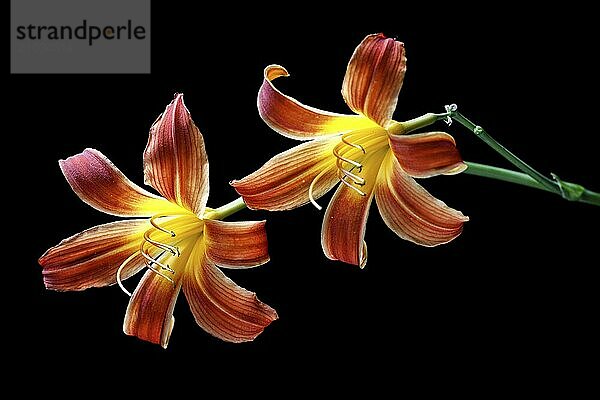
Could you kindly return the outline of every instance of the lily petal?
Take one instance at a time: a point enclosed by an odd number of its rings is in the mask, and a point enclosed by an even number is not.
[[[68,238],[46,251],[39,260],[39,264],[43,267],[43,277],[46,288],[59,291],[74,290],[82,290],[92,287],[99,287],[111,285],[116,283],[116,273],[122,262],[139,250],[139,244],[143,237],[143,233],[148,227],[148,221],[144,219],[120,221],[94,227]],[[126,264],[121,275],[122,279],[126,279],[139,271],[144,265],[143,258],[138,254]]]
[[[418,178],[425,178],[441,174],[456,174],[465,170],[467,166],[463,162],[460,154],[456,146],[454,139],[451,135],[441,132],[431,132],[426,133],[407,135],[389,135],[390,146],[403,170],[411,176]]]
[[[375,191],[375,195],[380,214],[388,227],[402,238],[424,246],[434,246],[446,243],[457,237],[462,232],[463,224],[469,219],[460,212],[449,207],[443,202],[434,197],[403,171],[397,159],[390,153],[382,166]]]
[[[367,36],[356,49],[348,65],[342,89],[342,94],[349,107],[355,112],[365,115],[384,128],[390,122],[397,103],[397,98],[403,83],[406,67],[406,61],[404,44],[393,39],[387,38],[382,34],[373,34]]]
[[[366,265],[367,259],[366,244],[364,240],[366,224],[380,165],[388,150],[387,148],[370,155],[370,160],[363,161],[365,185],[356,187],[365,195],[362,195],[356,190],[342,183],[336,191],[329,204],[323,220],[321,241],[324,253],[329,259],[342,261],[351,264],[357,265],[362,268]]]
[[[238,286],[228,278],[206,257],[201,257],[200,265],[188,265],[188,272],[184,278],[183,289],[195,319],[199,326],[212,335],[223,340],[236,343],[254,340],[270,323],[278,318],[276,311],[267,305],[258,300],[255,294]],[[189,262],[197,262],[198,257],[192,257]]]
[[[240,180],[232,181],[231,184],[242,198],[250,209],[261,209],[273,211],[287,210],[299,207],[310,202],[309,189],[314,180],[312,195],[316,199],[328,192],[339,181],[333,153],[337,140],[320,140],[304,143],[275,156],[256,171]]]
[[[364,116],[337,114],[304,105],[295,99],[283,94],[273,85],[272,81],[277,78],[290,76],[284,67],[277,65],[270,65],[264,69],[264,81],[259,91],[257,104],[260,116],[273,130],[287,137],[299,140],[306,140],[321,136],[338,134],[342,134],[353,130],[371,127],[376,125]]]
[[[261,265],[269,261],[268,246],[266,231],[265,226],[266,221],[254,222],[226,222],[209,220],[205,220],[205,230],[206,256],[213,262],[221,267],[236,268],[245,268]]]
[[[68,183],[81,200],[100,211],[117,216],[134,217],[132,216],[145,217],[150,216],[157,210],[168,210],[174,208],[169,202],[145,190],[131,182],[110,160],[97,150],[88,148],[81,153],[59,161],[60,167]]]
[[[124,332],[128,335],[134,336],[152,343],[159,344],[166,349],[172,331],[174,322],[173,311],[181,286],[181,279],[178,279],[174,284],[152,271],[148,270],[138,285],[131,298],[127,310],[123,327]]]
[[[152,186],[167,199],[198,215],[203,215],[209,191],[208,174],[208,162],[203,137],[191,118],[190,114],[184,104],[182,94],[177,94],[175,98],[166,108],[164,112],[151,127],[149,138],[144,154],[144,179],[145,183]]]

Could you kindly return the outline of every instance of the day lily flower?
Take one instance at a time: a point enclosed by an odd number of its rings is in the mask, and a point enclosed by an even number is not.
[[[99,151],[90,148],[59,163],[63,173],[74,192],[87,204],[110,215],[135,218],[97,226],[70,237],[48,251],[40,258],[45,286],[49,289],[64,291],[106,286],[117,283],[127,292],[121,282],[143,269],[147,270],[130,299],[124,322],[124,333],[166,347],[173,327],[173,310],[181,287],[197,323],[207,332],[223,340],[233,342],[251,341],[278,317],[275,310],[259,301],[255,294],[238,286],[224,275],[217,266],[228,268],[248,268],[266,263],[269,259],[264,221],[256,222],[221,222],[222,214],[206,206],[209,190],[207,157],[203,138],[184,104],[182,95],[178,94],[152,126],[144,157],[144,182],[158,191],[162,197],[153,194],[134,184]]]
[[[431,195],[413,179],[461,172],[466,168],[451,136],[442,132],[434,132],[406,135],[411,130],[410,124],[395,122],[392,118],[406,70],[406,62],[404,44],[380,34],[366,36],[356,49],[348,65],[342,88],[343,99],[356,115],[336,114],[307,106],[279,91],[273,84],[274,79],[289,75],[284,66],[270,65],[265,70],[263,83],[258,94],[258,109],[263,120],[275,131],[292,139],[308,141],[274,157],[253,174],[231,183],[251,209],[289,210],[311,202],[321,209],[315,201],[341,182],[327,207],[322,228],[322,244],[325,255],[329,258],[364,267],[367,259],[366,245],[364,238],[367,218],[371,202],[375,198],[381,215],[388,227],[402,238],[423,246],[434,246],[451,241],[461,233],[463,224],[468,218]]]

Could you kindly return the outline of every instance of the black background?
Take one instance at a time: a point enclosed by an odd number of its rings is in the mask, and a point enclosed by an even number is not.
[[[15,363],[38,371],[38,376],[59,376],[57,388],[68,386],[70,377],[84,375],[76,382],[89,387],[101,387],[137,372],[174,386],[182,369],[206,377],[209,372],[227,377],[262,376],[261,380],[244,386],[249,393],[260,393],[276,371],[301,388],[315,377],[329,381],[342,372],[341,385],[356,385],[368,371],[381,377],[378,386],[402,389],[402,381],[423,382],[422,389],[483,386],[492,391],[524,385],[529,390],[586,388],[593,375],[587,364],[598,360],[597,289],[599,208],[570,202],[540,191],[467,175],[433,178],[421,182],[430,192],[471,217],[461,236],[449,245],[428,249],[400,240],[386,227],[373,206],[367,230],[369,261],[365,269],[326,260],[319,245],[322,213],[310,206],[284,213],[242,211],[230,220],[268,219],[271,263],[252,270],[225,272],[240,285],[257,292],[259,298],[276,308],[280,316],[254,343],[235,345],[216,340],[197,327],[182,295],[178,301],[174,331],[167,350],[124,335],[121,327],[128,299],[117,286],[74,293],[45,291],[37,259],[46,249],[72,233],[116,219],[89,208],[72,193],[59,170],[57,161],[91,146],[105,153],[133,182],[143,183],[141,158],[150,125],[176,92],[184,92],[186,103],[205,138],[210,164],[210,206],[220,206],[236,197],[228,182],[254,171],[271,156],[297,144],[270,131],[256,113],[256,96],[265,66],[273,62],[285,66],[293,77],[277,81],[279,88],[309,105],[336,112],[348,112],[340,93],[346,62],[364,35],[380,31],[405,42],[409,66],[394,118],[404,121],[427,112],[442,112],[444,104],[457,103],[460,110],[537,169],[600,190],[596,103],[598,63],[589,58],[596,49],[590,10],[546,9],[530,12],[506,6],[464,9],[452,4],[422,7],[374,3],[327,13],[309,4],[265,5],[261,8],[236,8],[232,3],[210,13],[175,1],[162,5],[154,1],[152,15],[152,75],[10,75],[6,129],[14,162],[5,161],[5,175],[16,180],[6,189],[8,215],[17,221],[6,227],[4,287],[11,289],[6,344],[20,350]],[[507,163],[456,123],[448,128],[441,123],[433,128],[453,134],[465,159],[503,166]],[[326,206],[330,194],[319,202]]]

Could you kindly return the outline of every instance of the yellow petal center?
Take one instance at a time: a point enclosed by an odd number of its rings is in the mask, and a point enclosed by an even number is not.
[[[377,160],[377,170],[381,159],[379,153],[383,150],[389,147],[386,129],[378,127],[373,128],[357,130],[342,135],[340,141],[333,150],[333,154],[336,158],[336,165],[341,182],[361,195],[365,197],[366,193],[362,188],[367,184],[368,175],[372,178],[373,174],[368,172],[366,168],[369,164],[369,168],[376,168],[374,165],[371,167],[372,161]]]
[[[117,273],[117,281],[125,292],[131,295],[121,284],[120,273],[124,267],[136,257],[140,255],[144,258],[145,266],[161,277],[175,285],[184,271],[185,261],[179,262],[181,254],[192,248],[202,237],[204,229],[204,221],[194,214],[182,208],[180,211],[173,211],[158,213],[149,218],[149,228],[144,232],[139,246],[139,250],[122,263]]]

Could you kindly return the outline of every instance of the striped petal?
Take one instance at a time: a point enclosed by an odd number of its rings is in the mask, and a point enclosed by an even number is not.
[[[181,286],[181,279],[177,279],[174,284],[152,271],[148,270],[138,285],[131,298],[127,310],[123,327],[124,333],[152,343],[159,344],[166,349],[174,324],[173,311]]]
[[[351,264],[357,265],[362,268],[366,265],[367,259],[366,244],[364,240],[366,224],[380,165],[389,149],[385,148],[374,153],[368,153],[369,159],[363,161],[364,172],[362,176],[365,180],[365,185],[350,187],[342,183],[337,190],[331,200],[325,214],[322,227],[322,235],[321,240],[324,253],[329,259],[342,261]]]
[[[403,170],[411,176],[418,178],[425,178],[441,174],[455,174],[464,171],[466,167],[458,150],[452,136],[442,132],[432,132],[410,135],[389,135],[390,146]]]
[[[112,215],[130,217],[136,216],[141,217],[150,216],[158,210],[167,210],[175,208],[168,201],[152,194],[131,182],[111,161],[100,152],[94,149],[86,149],[81,153],[70,157],[65,160],[60,160],[59,165],[68,183],[81,200],[93,207],[101,211]]]
[[[255,172],[239,180],[230,183],[242,197],[249,208],[276,211],[293,209],[306,204],[310,201],[309,190],[313,181],[312,193],[313,199],[317,199],[329,191],[338,182],[337,171],[333,154],[333,149],[338,141],[337,137],[332,140],[319,140],[301,144],[274,157]]]
[[[384,127],[391,121],[397,102],[397,98],[403,83],[406,67],[404,44],[393,39],[387,38],[382,34],[373,34],[367,36],[356,49],[348,65],[342,89],[342,94],[346,102],[352,110],[367,117]]]
[[[92,287],[99,287],[111,285],[116,283],[116,273],[121,263],[137,252],[145,230],[149,227],[148,220],[134,220],[120,221],[94,227],[62,241],[57,245],[46,251],[39,260],[39,264],[43,267],[43,277],[46,288],[59,291],[74,290],[82,290]],[[122,279],[126,279],[139,271],[145,265],[142,258],[139,254],[128,261],[121,274]]]
[[[235,268],[245,268],[261,265],[269,261],[268,245],[265,227],[265,221],[255,222],[226,222],[209,220],[205,220],[205,226],[204,230],[206,247],[206,255],[212,262],[222,267]]]
[[[306,140],[325,135],[342,134],[353,130],[371,127],[376,125],[364,116],[336,114],[304,105],[298,101],[284,94],[275,87],[272,81],[280,77],[290,76],[284,67],[277,65],[271,65],[265,68],[263,83],[259,91],[257,104],[260,116],[273,130],[287,137],[299,140]]]
[[[208,178],[208,162],[203,137],[191,118],[189,112],[183,103],[183,94],[177,94],[174,99],[166,108],[164,112],[151,127],[149,138],[144,154],[144,177],[145,183],[152,186],[167,199],[198,215],[202,215],[207,201],[209,189]]]
[[[238,343],[254,340],[270,323],[278,318],[275,310],[258,300],[255,294],[238,286],[228,278],[206,257],[192,257],[189,262],[201,260],[199,266],[188,265],[188,272],[184,278],[183,289],[197,324],[210,334],[225,341]]]
[[[462,231],[464,222],[468,221],[468,217],[464,216],[461,212],[453,209],[434,197],[418,184],[407,174],[403,171],[395,156],[389,154],[383,164],[376,187],[375,194],[376,200],[381,216],[389,228],[402,238],[423,246],[434,246],[446,243],[457,237]]]

